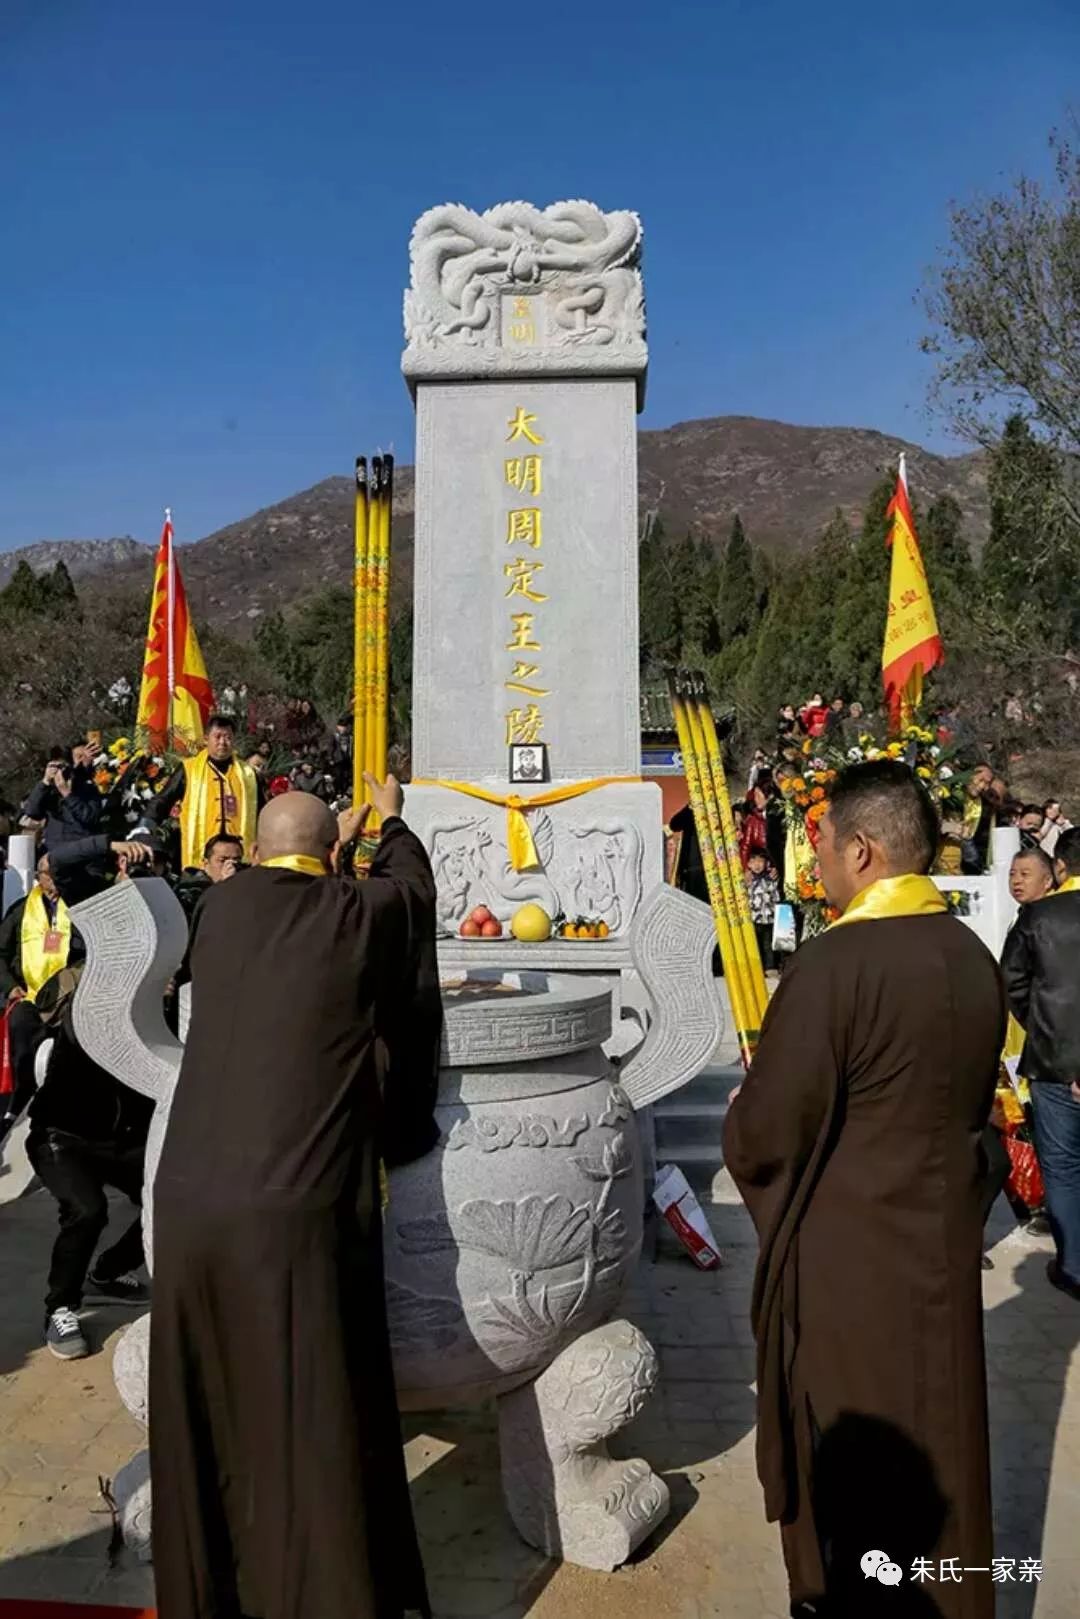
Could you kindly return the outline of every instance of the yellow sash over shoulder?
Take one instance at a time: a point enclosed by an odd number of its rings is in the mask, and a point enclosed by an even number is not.
[[[901,876],[879,879],[855,896],[840,918],[832,924],[833,928],[851,923],[883,919],[928,915],[947,911],[947,903],[942,893],[929,877],[913,874],[906,874]]]

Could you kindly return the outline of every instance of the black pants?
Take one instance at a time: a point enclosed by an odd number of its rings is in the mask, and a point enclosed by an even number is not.
[[[34,1066],[37,1050],[47,1036],[48,1032],[35,1005],[23,999],[10,1008],[7,1019],[10,1057],[13,1072],[14,1088],[9,1104],[12,1113],[20,1113],[35,1094]]]
[[[109,1219],[105,1186],[115,1187],[141,1208],[144,1146],[111,1142],[95,1143],[55,1129],[32,1130],[27,1142],[27,1156],[41,1181],[58,1201],[60,1230],[53,1249],[46,1300],[46,1314],[62,1307],[77,1310],[81,1303],[83,1286],[99,1238]],[[95,1270],[105,1280],[138,1269],[143,1262],[141,1213],[113,1246],[101,1253]]]
[[[770,971],[774,969],[776,964],[772,943],[774,927],[772,922],[754,924],[763,970]]]

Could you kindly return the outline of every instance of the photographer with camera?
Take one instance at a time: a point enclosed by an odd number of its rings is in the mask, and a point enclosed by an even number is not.
[[[54,748],[46,765],[42,780],[33,787],[23,807],[24,818],[42,825],[45,849],[55,849],[62,843],[83,839],[98,833],[102,812],[102,800],[90,776],[91,751],[86,744],[77,744],[71,749]]]
[[[65,843],[39,862],[37,885],[26,901],[10,910],[0,929],[0,996],[7,992],[15,1079],[9,1112],[0,1122],[1,1136],[29,1101],[30,1130],[25,1149],[36,1174],[58,1203],[60,1228],[53,1250],[45,1303],[45,1344],[60,1359],[82,1358],[90,1352],[77,1317],[89,1271],[89,1291],[97,1300],[135,1304],[145,1302],[148,1290],[135,1274],[143,1261],[141,1216],[137,1216],[114,1245],[99,1255],[92,1271],[90,1267],[99,1238],[108,1221],[107,1187],[115,1187],[140,1206],[146,1136],[154,1105],[93,1063],[77,1043],[72,1022],[72,1002],[86,954],[67,909],[108,885],[103,868],[112,863],[118,881],[151,866],[155,853],[147,842],[111,841],[98,836]],[[54,1039],[44,1079],[35,1089],[35,1057],[41,1044]]]

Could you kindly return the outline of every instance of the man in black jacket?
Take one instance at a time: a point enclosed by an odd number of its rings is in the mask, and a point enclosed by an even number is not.
[[[1073,829],[1060,836],[1054,853],[1059,890],[1038,903],[1023,906],[1005,944],[1002,962],[1012,1012],[1026,1032],[1019,1070],[1030,1082],[1036,1149],[1045,1184],[1047,1209],[1057,1252],[1047,1274],[1053,1284],[1080,1301],[1080,992],[1080,829]]]
[[[63,843],[83,839],[98,833],[102,811],[102,800],[90,776],[88,748],[81,745],[72,750],[56,750],[46,765],[42,780],[33,786],[24,806],[24,815],[31,820],[43,823],[45,848],[54,849]]]
[[[107,1186],[120,1190],[138,1207],[141,1203],[144,1151],[153,1105],[92,1062],[76,1041],[71,1016],[72,991],[65,972],[52,976],[38,997],[38,1007],[51,1018],[47,1032],[56,1035],[44,1080],[30,1102],[30,1131],[25,1150],[34,1170],[59,1204],[59,1232],[53,1249],[45,1302],[45,1344],[58,1359],[81,1358],[90,1352],[77,1315],[88,1279],[91,1297],[134,1304],[145,1302],[148,1290],[135,1274],[143,1260],[141,1217],[137,1215],[115,1244],[99,1254],[91,1272],[95,1248],[108,1220]],[[64,845],[50,857],[51,873],[62,900],[76,904],[104,884],[92,875],[111,851],[123,871],[153,858],[149,844],[111,843],[102,836]]]

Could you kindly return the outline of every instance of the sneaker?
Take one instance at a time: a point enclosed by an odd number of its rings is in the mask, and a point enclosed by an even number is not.
[[[1051,1227],[1048,1219],[1043,1213],[1031,1215],[1022,1228],[1026,1235],[1033,1237],[1043,1237],[1051,1234]]]
[[[150,1289],[133,1273],[129,1272],[107,1279],[92,1271],[87,1280],[87,1297],[99,1302],[116,1302],[133,1305],[146,1304],[150,1298]]]
[[[51,1312],[46,1322],[45,1343],[50,1352],[57,1358],[66,1359],[85,1358],[89,1353],[89,1346],[82,1332],[78,1318],[72,1310],[62,1307]]]
[[[981,1262],[982,1268],[985,1271],[994,1270],[994,1263],[988,1254],[983,1253]]]

